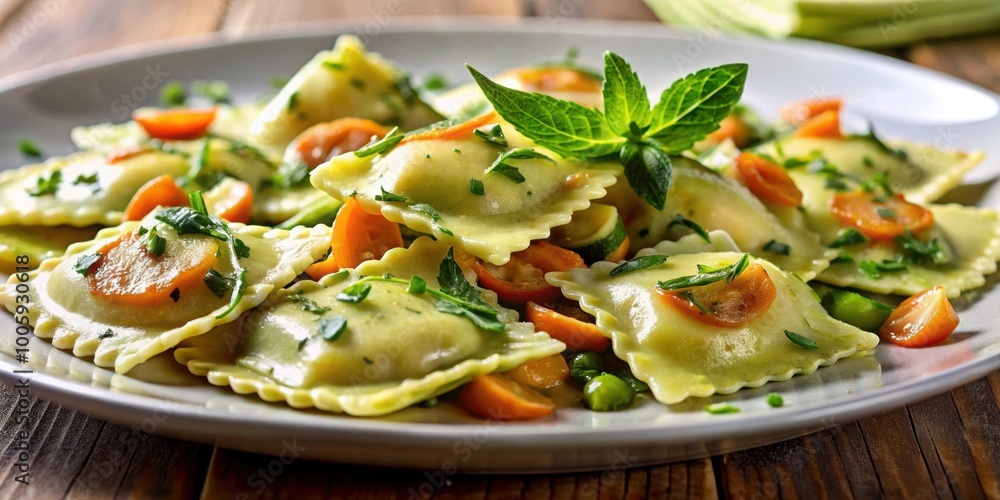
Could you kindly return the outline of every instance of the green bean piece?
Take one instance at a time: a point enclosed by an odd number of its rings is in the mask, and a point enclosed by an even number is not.
[[[593,377],[585,386],[583,392],[583,401],[588,408],[595,411],[616,411],[631,405],[635,397],[635,392],[627,382],[618,376],[606,373]]]
[[[881,326],[888,318],[894,308],[854,292],[842,290],[832,290],[822,303],[833,318],[869,332],[877,332]]]

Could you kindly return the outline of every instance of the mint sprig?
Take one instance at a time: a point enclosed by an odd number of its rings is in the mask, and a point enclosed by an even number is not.
[[[604,112],[542,94],[514,90],[497,84],[470,66],[466,67],[497,112],[519,132],[538,144],[563,156],[589,160],[618,159],[625,167],[626,179],[637,195],[659,210],[663,208],[672,178],[670,156],[686,150],[714,130],[737,102],[742,94],[748,67],[744,64],[731,64],[704,69],[677,81],[662,93],[659,101],[651,108],[646,90],[627,62],[616,54],[607,51],[604,55]]]

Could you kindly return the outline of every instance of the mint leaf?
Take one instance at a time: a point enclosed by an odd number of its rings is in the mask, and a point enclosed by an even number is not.
[[[587,159],[598,158],[615,153],[626,140],[612,131],[602,113],[596,109],[588,108],[574,102],[562,100],[542,94],[514,90],[497,84],[467,64],[469,71],[478,85],[500,116],[512,124],[517,131],[541,145],[563,156]]]
[[[490,167],[486,169],[485,173],[499,173],[511,179],[516,183],[521,183],[526,180],[516,167],[509,164],[509,160],[532,159],[543,159],[555,164],[555,161],[543,154],[530,149],[522,148],[516,148],[500,154]]]
[[[630,132],[630,124],[635,123],[638,127],[643,127],[649,124],[650,116],[650,104],[645,87],[641,84],[638,77],[625,60],[615,53],[609,51],[604,53],[604,81],[602,90],[604,101],[604,111],[608,126],[618,135],[624,136]]]
[[[463,307],[496,316],[497,311],[483,299],[479,291],[471,284],[467,280],[463,271],[454,259],[454,251],[452,247],[440,264],[439,269],[438,282],[440,291],[461,302]]]
[[[623,263],[613,269],[609,273],[609,277],[616,277],[628,273],[658,266],[666,262],[667,257],[662,255],[647,255],[649,256],[637,257]]]
[[[621,151],[621,163],[625,166],[624,173],[629,184],[638,196],[658,210],[662,210],[665,204],[667,193],[672,179],[671,162],[666,153],[656,144],[636,144],[628,141]]]
[[[695,222],[679,214],[676,214],[666,228],[669,229],[676,225],[680,225],[688,228],[707,242],[711,243],[711,239],[709,234],[705,229]]]
[[[717,128],[722,119],[730,113],[732,106],[738,102],[742,94],[748,69],[747,64],[728,64],[716,67],[703,69],[675,82],[661,94],[660,100],[652,110],[651,127],[645,136],[660,140],[667,153],[677,153],[688,149],[695,143]]]

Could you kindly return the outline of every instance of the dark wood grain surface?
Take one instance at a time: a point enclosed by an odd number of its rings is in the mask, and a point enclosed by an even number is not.
[[[761,498],[871,498],[880,496],[914,498],[1000,498],[1000,377],[998,373],[925,401],[789,441],[722,456],[617,472],[528,476],[455,476],[437,495],[442,498],[699,498],[725,496]],[[417,472],[302,461],[295,462],[262,489],[247,484],[250,475],[273,460],[269,457],[175,440],[102,421],[46,401],[31,400],[32,456],[30,487],[14,481],[16,455],[11,448],[21,428],[14,421],[14,389],[0,385],[0,498],[230,498],[246,492],[248,498],[408,498],[425,479]],[[182,36],[213,33],[248,34],[301,21],[353,18],[363,21],[370,12],[392,2],[402,2],[402,16],[476,15],[510,19],[526,16],[656,21],[641,0],[451,0],[303,1],[247,0],[0,0],[0,77],[57,60],[122,46]],[[1000,92],[1000,34],[923,43],[891,53]]]

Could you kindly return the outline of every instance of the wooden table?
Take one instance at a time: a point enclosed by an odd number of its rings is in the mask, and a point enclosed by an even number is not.
[[[757,497],[812,497],[824,492],[831,497],[1000,497],[1000,371],[990,376],[932,399],[786,442],[715,457],[619,472],[528,476],[456,476],[438,494],[442,497],[506,498],[604,498],[752,496]],[[246,34],[303,20],[355,18],[364,23],[372,11],[401,1],[404,16],[475,15],[512,19],[524,16],[558,16],[656,21],[640,0],[387,0],[365,1],[333,0],[285,1],[257,0],[0,0],[0,77],[53,61],[125,45],[193,34]],[[117,497],[228,498],[244,491],[252,499],[258,488],[247,485],[248,476],[273,460],[269,457],[165,438],[102,421],[46,401],[34,400],[30,409],[34,452],[30,487],[13,481],[11,443],[18,429],[12,418],[13,389],[0,385],[3,453],[0,457],[0,495],[4,498],[96,498]],[[299,460],[288,466],[259,496],[269,498],[345,497],[408,498],[425,480],[421,472],[368,468]],[[960,77],[1000,92],[1000,33],[918,45],[889,53]]]

